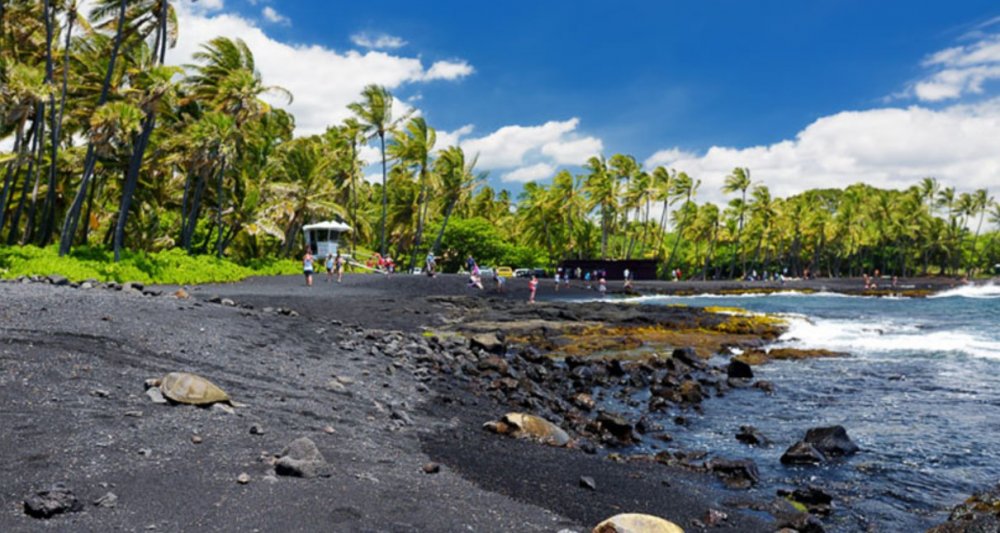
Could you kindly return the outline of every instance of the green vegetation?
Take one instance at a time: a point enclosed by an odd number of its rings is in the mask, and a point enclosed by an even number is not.
[[[89,280],[126,282],[135,281],[150,284],[188,284],[237,281],[255,275],[295,274],[301,272],[298,262],[286,259],[264,260],[255,261],[250,266],[241,266],[225,259],[219,259],[212,256],[191,256],[178,249],[149,253],[124,251],[119,262],[112,261],[112,252],[99,247],[78,247],[69,255],[60,258],[54,245],[43,249],[29,245],[18,247],[0,247],[0,278],[13,278],[24,275],[61,275],[73,281]]]
[[[39,256],[29,261],[6,249],[7,272],[42,273],[58,268],[71,277],[129,277],[133,269],[153,278],[165,272],[143,266],[154,258],[213,255],[242,265],[300,255],[302,225],[337,217],[352,226],[350,249],[369,248],[394,257],[402,269],[420,264],[427,251],[434,251],[446,270],[456,270],[469,252],[485,266],[544,267],[571,258],[655,259],[664,278],[678,268],[685,278],[739,278],[753,272],[842,276],[880,271],[884,275],[987,273],[1000,259],[1000,206],[985,189],[962,193],[929,177],[907,190],[883,190],[860,184],[778,198],[747,168],[735,168],[721,189],[733,198],[724,206],[695,201],[702,182],[680,170],[644,167],[626,153],[591,157],[578,175],[560,170],[547,186],[530,182],[516,199],[485,184],[474,154],[465,154],[460,146],[438,146],[436,131],[422,117],[394,116],[391,95],[384,87],[369,85],[349,108],[354,116],[318,135],[293,138],[294,116],[263,101],[264,94],[292,99],[285,89],[268,85],[256,69],[253,53],[242,40],[219,37],[201,45],[193,64],[181,68],[164,65],[165,52],[185,30],[176,26],[175,0],[95,0],[91,13],[79,13],[73,0],[3,0],[0,13],[0,143],[12,149],[0,155],[0,245],[48,247],[57,242],[58,255],[71,258],[64,265]],[[198,280],[234,279],[257,269],[197,258]],[[368,143],[380,149],[381,183],[367,183],[358,153]],[[120,264],[97,268],[103,260]]]

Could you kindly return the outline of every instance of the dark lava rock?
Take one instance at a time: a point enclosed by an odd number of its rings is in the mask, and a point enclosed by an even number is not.
[[[927,533],[980,533],[1000,531],[1000,485],[983,492],[975,494],[953,509],[947,522],[930,529]]]
[[[781,457],[781,463],[788,465],[812,465],[819,464],[825,461],[826,457],[812,445],[804,441],[799,441],[788,448]]]
[[[755,426],[745,425],[740,427],[739,431],[736,435],[737,440],[743,443],[754,446],[769,446],[770,442]]]
[[[774,393],[774,386],[772,382],[764,380],[759,380],[754,383],[753,387],[761,390],[768,394]]]
[[[37,492],[26,499],[23,504],[25,513],[33,517],[46,519],[58,514],[70,512],[78,512],[83,509],[83,505],[72,492],[61,483],[57,483],[48,489]]]
[[[679,387],[678,392],[683,400],[689,403],[699,403],[704,399],[705,394],[700,384],[693,380],[684,381]]]
[[[749,459],[731,460],[715,458],[708,461],[705,464],[706,469],[720,476],[727,487],[734,489],[747,489],[759,482],[759,474],[758,469],[754,461]]]
[[[825,530],[819,520],[808,513],[804,512],[794,514],[781,516],[776,524],[776,528],[780,530],[784,528],[788,528],[799,533],[824,533]]]
[[[279,475],[310,478],[322,475],[327,475],[327,462],[311,439],[302,437],[293,441],[282,450],[276,463],[276,473]]]
[[[596,484],[593,478],[588,476],[581,476],[579,480],[579,486],[592,491],[596,491]]]
[[[494,355],[481,359],[477,365],[478,370],[483,371],[495,371],[501,374],[506,374],[509,366],[506,360],[498,356]]]
[[[838,457],[851,455],[861,450],[849,437],[845,429],[841,426],[837,426],[812,428],[807,431],[804,441],[814,446],[815,448],[828,457]]]
[[[777,492],[778,495],[805,506],[809,513],[818,515],[827,516],[832,513],[832,507],[833,497],[821,489],[814,487],[807,487],[805,488],[798,488],[791,492],[779,489]]]
[[[688,347],[686,348],[677,348],[672,353],[672,359],[680,361],[692,367],[699,367],[703,365],[703,363],[696,353],[694,348]]]
[[[505,345],[501,338],[500,339],[496,333],[480,333],[469,338],[469,348],[478,348],[488,353],[501,354],[505,352]]]
[[[753,378],[753,372],[749,364],[736,359],[732,359],[727,367],[727,374],[728,378],[749,379]]]
[[[69,280],[65,277],[60,275],[54,275],[49,275],[48,278],[49,282],[53,285],[60,286],[64,286],[69,284]]]
[[[627,420],[620,416],[604,412],[600,412],[596,420],[602,429],[610,433],[620,440],[625,441],[631,441],[633,438],[633,426]]]

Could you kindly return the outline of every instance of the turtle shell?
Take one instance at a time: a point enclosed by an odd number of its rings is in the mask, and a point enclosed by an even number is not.
[[[500,420],[504,423],[514,428],[513,435],[517,437],[523,437],[535,439],[547,444],[555,446],[564,446],[568,444],[570,440],[569,436],[564,430],[552,423],[540,417],[528,414],[520,413],[508,413]]]
[[[593,529],[592,533],[683,533],[683,529],[673,523],[658,517],[646,514],[632,513],[626,513],[613,516],[602,522]]]
[[[162,378],[159,387],[165,397],[174,402],[195,405],[206,405],[221,402],[230,402],[228,395],[220,388],[203,377],[193,374],[182,372],[172,372]]]

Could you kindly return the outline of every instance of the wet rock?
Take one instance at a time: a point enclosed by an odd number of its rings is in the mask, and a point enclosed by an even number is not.
[[[621,416],[605,412],[601,412],[598,416],[596,420],[602,430],[608,432],[618,439],[625,442],[630,442],[634,440],[633,431],[633,425]]]
[[[732,359],[727,366],[727,374],[728,378],[746,379],[750,379],[754,378],[752,368],[746,363],[737,359]]]
[[[709,509],[701,521],[708,527],[716,527],[720,525],[728,519],[728,515],[724,512],[716,509]]]
[[[951,511],[948,521],[929,530],[928,533],[975,533],[1000,531],[1000,483],[991,489],[973,495],[957,506]]]
[[[687,365],[696,368],[704,365],[693,348],[688,347],[686,348],[678,348],[673,351],[671,357],[675,360],[682,362]]]
[[[704,391],[699,383],[693,380],[683,381],[678,389],[680,395],[683,400],[689,403],[700,403],[705,397]]]
[[[595,482],[593,478],[588,476],[581,476],[578,483],[581,488],[584,488],[592,491],[596,491],[597,487]]]
[[[705,463],[706,469],[720,476],[727,487],[733,489],[747,489],[759,482],[759,471],[754,461],[749,459],[732,460],[715,458]]]
[[[505,350],[505,345],[502,339],[495,333],[480,333],[469,338],[469,348],[478,348],[486,352],[496,354],[502,354]]]
[[[112,508],[117,506],[118,496],[112,492],[108,492],[97,499],[92,504],[98,507]]]
[[[779,529],[787,528],[798,533],[824,533],[824,528],[818,519],[806,512],[791,514],[780,516],[775,526]]]
[[[861,449],[848,437],[846,430],[842,426],[836,425],[837,426],[811,428],[807,432],[804,441],[814,446],[815,448],[828,457],[839,457],[853,455]]]
[[[787,449],[782,456],[780,460],[782,464],[791,465],[815,465],[823,462],[827,459],[823,454],[812,445],[803,441],[799,441]]]
[[[483,371],[495,371],[501,374],[506,374],[508,371],[508,365],[507,361],[500,357],[495,355],[493,356],[487,357],[479,361],[477,365],[478,370]]]
[[[773,383],[769,381],[765,380],[759,380],[754,383],[753,387],[761,390],[768,394],[772,394],[775,389]]]
[[[566,446],[570,441],[569,435],[564,430],[552,423],[537,416],[521,413],[507,413],[500,420],[488,422],[482,427],[489,431],[518,438],[526,438],[539,441],[544,444],[555,446]]]
[[[793,491],[781,490],[776,491],[778,495],[805,507],[809,513],[819,515],[826,516],[830,515],[832,511],[833,499],[831,495],[816,487],[806,487],[804,488],[798,488]]]
[[[311,478],[320,475],[327,475],[327,462],[312,440],[306,437],[302,437],[293,441],[281,451],[275,464],[277,475]]]
[[[46,519],[59,514],[70,512],[80,512],[84,507],[71,490],[61,483],[57,483],[49,488],[39,491],[25,499],[23,503],[24,512],[33,517]]]
[[[591,395],[586,393],[579,393],[574,395],[571,399],[572,403],[581,409],[588,411],[593,410],[595,406],[595,402]]]
[[[769,446],[770,442],[755,426],[745,425],[740,427],[739,431],[736,435],[736,439],[741,442],[753,446]]]

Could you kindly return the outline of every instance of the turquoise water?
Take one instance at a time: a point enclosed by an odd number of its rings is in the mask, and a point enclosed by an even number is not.
[[[807,348],[823,348],[850,353],[850,357],[777,362],[755,368],[756,378],[773,381],[777,392],[768,398],[758,390],[739,389],[704,403],[705,417],[692,417],[688,428],[671,424],[671,412],[662,421],[681,448],[710,450],[713,455],[754,458],[764,481],[754,490],[768,497],[778,488],[814,484],[835,495],[836,511],[825,522],[832,530],[921,531],[946,519],[948,510],[974,492],[1000,482],[1000,286],[965,287],[926,299],[891,299],[824,295],[780,294],[764,296],[645,297],[640,301],[653,304],[681,303],[697,306],[735,306],[758,312],[789,314],[790,329],[776,345]],[[822,467],[783,467],[778,460],[783,452],[812,426],[842,424],[863,451],[845,461]],[[740,425],[754,425],[775,443],[772,448],[749,448],[733,438]]]

